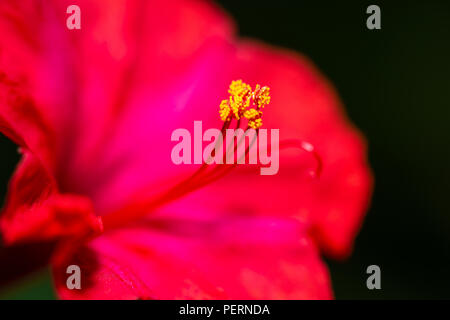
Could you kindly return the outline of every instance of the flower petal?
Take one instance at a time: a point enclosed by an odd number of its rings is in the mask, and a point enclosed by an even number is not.
[[[67,236],[80,236],[84,234],[100,232],[102,228],[101,220],[94,215],[91,202],[87,198],[80,196],[60,193],[52,177],[41,164],[37,158],[29,152],[25,152],[23,158],[10,183],[6,204],[0,217],[0,229],[5,243],[10,244],[18,242],[47,241]]]
[[[282,152],[281,168],[278,176],[248,180],[248,168],[243,167],[222,181],[176,205],[184,207],[193,212],[239,212],[286,215],[306,221],[315,239],[327,251],[336,255],[347,255],[367,205],[371,187],[371,179],[365,156],[364,143],[342,114],[339,101],[331,88],[305,58],[245,41],[233,46],[231,37],[233,28],[225,15],[210,4],[202,2],[158,1],[80,1],[83,17],[81,30],[66,30],[64,12],[70,1],[40,1],[2,2],[0,8],[0,129],[33,152],[61,190],[87,196],[92,200],[95,213],[103,214],[125,202],[140,188],[159,191],[198,166],[175,166],[170,159],[170,134],[177,128],[190,128],[194,120],[203,120],[204,128],[221,127],[217,118],[217,107],[230,81],[241,78],[253,85],[259,83],[272,87],[272,103],[266,110],[263,121],[266,128],[280,128],[281,139],[303,139],[313,144],[322,157],[325,169],[319,181],[313,182],[302,179],[299,174],[311,165],[307,158],[295,152]],[[230,191],[241,196],[222,197]]]
[[[110,54],[104,52],[103,43],[97,44],[97,39],[84,35],[86,54],[91,77],[86,84],[87,91],[93,94],[109,96],[112,100],[107,103],[104,112],[92,114],[93,109],[98,110],[100,104],[95,97],[87,95],[84,101],[88,106],[83,121],[84,131],[80,140],[80,149],[68,170],[72,187],[94,199],[94,205],[99,214],[103,214],[120,206],[137,190],[144,188],[161,191],[161,186],[169,186],[199,166],[183,167],[174,165],[171,159],[171,133],[178,128],[192,127],[194,120],[202,120],[207,127],[222,125],[216,113],[220,96],[227,92],[228,80],[219,76],[227,62],[233,30],[233,26],[224,14],[207,1],[141,1],[146,7],[140,8],[137,1],[123,3],[124,8],[116,10],[122,15],[112,20],[104,7],[104,3],[99,1],[102,13],[96,20],[101,27],[96,34],[100,38],[122,43],[125,51],[123,60],[129,61],[123,73],[116,69],[116,60],[96,71]],[[112,74],[117,74],[123,86],[108,86]],[[122,32],[117,33],[104,26],[102,20],[121,24],[114,27]],[[93,136],[92,132],[100,133]]]
[[[310,183],[304,179],[300,181],[291,179],[292,184],[280,180],[278,186],[285,192],[289,192],[292,196],[288,198],[296,206],[294,216],[301,219],[309,219],[313,224],[316,241],[331,255],[343,257],[349,254],[355,236],[359,229],[370,200],[372,185],[372,175],[367,162],[366,145],[364,138],[350,122],[346,116],[340,100],[331,84],[319,73],[311,62],[298,54],[285,50],[275,49],[253,42],[243,42],[238,54],[240,63],[237,69],[245,77],[266,83],[272,88],[272,105],[266,109],[266,128],[280,128],[280,140],[291,139],[302,139],[312,144],[321,157],[323,164],[323,172],[318,181]],[[298,163],[298,151],[296,157],[286,152],[281,151],[284,163],[291,165]],[[272,190],[277,187],[272,185]],[[292,170],[286,170],[292,174]],[[292,187],[292,191],[287,190]]]
[[[161,146],[167,147],[172,127],[164,124],[172,121],[174,129],[189,122],[181,116],[195,104],[195,111],[189,119],[200,119],[202,106],[201,95],[216,96],[216,92],[207,90],[213,87],[226,89],[225,79],[219,79],[219,86],[207,83],[216,76],[208,71],[218,71],[226,58],[225,52],[234,29],[225,15],[211,4],[201,1],[168,1],[114,0],[105,2],[100,0],[81,0],[76,3],[81,9],[81,30],[66,29],[67,7],[74,3],[65,0],[39,1],[24,1],[16,2],[1,2],[0,7],[0,129],[24,147],[29,148],[51,172],[62,189],[96,198],[94,204],[96,211],[103,212],[142,184],[159,183],[168,177],[173,165],[169,158],[160,161]],[[155,137],[164,137],[164,143],[155,142]],[[193,95],[199,97],[196,101],[189,99]],[[214,105],[210,114],[216,114]]]
[[[332,297],[327,270],[321,261],[313,243],[306,235],[300,236],[303,228],[294,220],[243,218],[224,220],[193,220],[149,219],[135,227],[116,231],[97,238],[61,265],[54,266],[56,288],[60,297],[66,299],[141,298],[154,299],[328,299]],[[68,276],[65,272],[67,265],[78,264],[81,269],[81,290],[69,290],[65,284]]]
[[[245,40],[239,45],[229,80],[242,78],[251,85],[259,84],[269,86],[271,90],[271,103],[264,109],[263,120],[263,129],[280,129],[280,141],[292,139],[306,141],[312,144],[322,160],[323,171],[319,179],[310,179],[307,173],[316,166],[314,157],[305,151],[285,149],[280,151],[280,168],[278,174],[271,176],[261,176],[259,166],[251,165],[237,165],[233,172],[210,185],[170,205],[166,210],[174,212],[183,212],[191,216],[208,215],[220,215],[232,213],[240,215],[278,215],[294,217],[308,224],[312,236],[328,254],[338,257],[344,257],[350,253],[353,240],[358,231],[369,202],[372,185],[372,178],[367,162],[365,143],[361,135],[350,123],[343,112],[339,99],[331,86],[308,60],[294,53]]]

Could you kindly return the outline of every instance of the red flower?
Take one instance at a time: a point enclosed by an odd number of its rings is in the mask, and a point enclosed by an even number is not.
[[[303,56],[249,40],[237,39],[230,19],[211,4],[198,1],[77,1],[82,13],[81,30],[68,30],[65,23],[68,1],[3,1],[0,5],[0,129],[21,147],[23,157],[12,179],[0,226],[6,244],[54,240],[57,244],[52,261],[57,292],[61,298],[147,298],[320,299],[333,297],[328,273],[320,258],[320,250],[337,257],[347,256],[368,204],[371,186],[371,177],[366,161],[363,139],[344,116],[334,90]],[[271,102],[264,112],[264,128],[279,128],[281,144],[303,139],[311,142],[321,156],[324,170],[319,180],[306,179],[303,173],[315,164],[312,157],[295,149],[281,149],[279,174],[260,177],[258,166],[240,165],[220,179],[205,184],[211,176],[202,174],[203,189],[186,178],[199,169],[198,165],[175,165],[171,160],[171,132],[178,128],[191,128],[194,120],[202,120],[204,128],[221,128],[218,107],[232,79],[242,79],[251,84],[261,83],[271,88]],[[82,272],[82,290],[69,290],[66,286],[66,267],[73,264],[80,265]]]

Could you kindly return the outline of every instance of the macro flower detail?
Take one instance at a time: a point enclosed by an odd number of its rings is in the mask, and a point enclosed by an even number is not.
[[[21,159],[10,181],[5,204],[0,216],[0,232],[11,253],[3,262],[14,261],[14,246],[28,242],[36,246],[52,243],[52,249],[49,260],[58,297],[65,299],[333,299],[331,281],[321,254],[336,258],[348,257],[370,199],[372,179],[366,156],[364,139],[346,118],[334,89],[307,59],[296,53],[236,36],[233,21],[210,1],[77,0],[83,16],[83,28],[75,31],[68,30],[62,18],[69,2],[56,0],[0,1],[0,131],[20,147]],[[259,175],[260,164],[208,165],[201,161],[181,166],[171,162],[171,133],[178,128],[190,128],[195,121],[202,121],[205,128],[225,128],[231,124],[261,131],[263,110],[265,127],[279,129],[279,170],[276,175]],[[78,265],[81,270],[81,290],[69,290],[66,285],[68,265]],[[304,175],[315,167],[316,180]]]
[[[252,91],[251,86],[245,83],[240,80],[236,80],[231,83],[228,91],[230,95],[229,100],[223,100],[220,104],[220,110],[219,112],[221,120],[225,122],[231,121],[232,118],[239,120],[243,117],[247,119],[249,128],[256,129],[260,128],[262,125],[262,110],[266,105],[270,103],[270,99],[269,88],[266,86],[262,87],[257,84],[254,91]]]

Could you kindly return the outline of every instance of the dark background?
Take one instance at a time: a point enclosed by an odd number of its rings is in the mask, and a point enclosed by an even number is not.
[[[336,87],[347,109],[349,116],[369,140],[369,159],[375,174],[376,184],[371,208],[356,242],[354,253],[349,260],[342,262],[328,261],[337,299],[385,299],[450,298],[450,204],[449,200],[450,162],[450,135],[449,131],[450,107],[450,1],[280,1],[222,1],[221,5],[237,20],[240,34],[299,51],[310,57]],[[11,298],[44,298],[53,296],[48,274],[33,276],[29,281],[2,296]],[[18,159],[15,146],[2,137],[0,141],[0,196],[3,197],[9,177]],[[381,266],[381,290],[367,290],[366,285],[366,267],[372,264]],[[366,25],[366,9],[372,3],[381,7],[381,30],[367,30]]]

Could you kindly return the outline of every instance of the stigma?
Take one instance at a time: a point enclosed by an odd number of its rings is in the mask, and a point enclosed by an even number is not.
[[[258,83],[253,91],[251,86],[245,83],[241,80],[236,80],[231,82],[228,92],[230,95],[227,100],[222,100],[219,107],[219,115],[222,121],[229,123],[234,119],[239,121],[243,118],[248,121],[248,127],[254,129],[258,129],[263,125],[262,120],[263,108],[270,103],[270,88],[266,86],[261,87]]]

